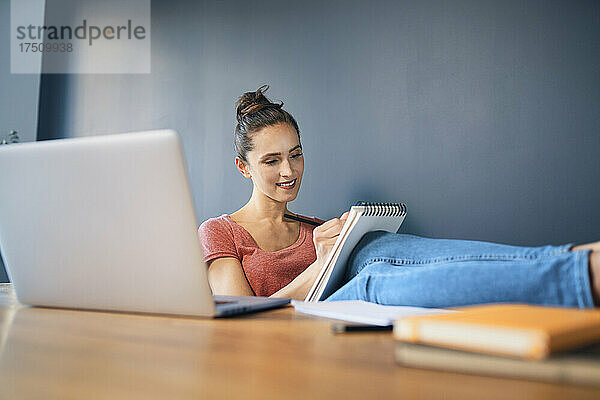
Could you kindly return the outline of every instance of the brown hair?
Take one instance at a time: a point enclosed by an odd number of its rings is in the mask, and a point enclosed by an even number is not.
[[[280,123],[288,123],[295,129],[300,140],[300,132],[296,121],[293,116],[282,108],[284,102],[278,103],[272,103],[264,94],[268,89],[269,85],[263,85],[254,92],[245,92],[237,101],[235,107],[237,124],[235,129],[234,138],[234,146],[238,158],[247,163],[247,153],[254,148],[253,143],[251,138],[251,134],[265,127],[274,125]]]

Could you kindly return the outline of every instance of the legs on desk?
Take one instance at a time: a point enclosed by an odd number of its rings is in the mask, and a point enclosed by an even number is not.
[[[536,304],[582,307],[593,307],[588,268],[589,251],[569,251],[572,245],[531,247],[523,247],[476,241],[425,238],[406,234],[395,234],[379,231],[368,233],[354,249],[347,266],[346,284],[327,299],[340,300],[358,299],[382,304],[430,307],[449,307],[472,304],[499,302],[520,302]]]

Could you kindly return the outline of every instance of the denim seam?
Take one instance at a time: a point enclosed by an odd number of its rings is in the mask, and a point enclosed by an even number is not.
[[[589,279],[585,279],[588,277],[588,261],[590,251],[577,251],[575,254],[575,266],[574,271],[578,306],[581,308],[590,307],[594,306],[593,300],[591,294],[586,290],[586,286],[591,289]]]
[[[523,259],[518,257],[498,258],[497,256],[490,258],[483,256],[472,256],[468,257],[456,257],[432,259],[417,261],[382,257],[369,259],[362,264],[355,271],[353,275],[348,277],[351,279],[359,274],[363,269],[372,264],[384,262],[398,267],[412,265],[423,265],[438,264],[446,262],[475,261],[508,261],[519,260],[525,262],[537,261],[537,258],[533,258]]]
[[[580,307],[584,307],[583,302],[582,284],[581,279],[580,269],[578,264],[577,261],[578,256],[576,254],[576,262],[574,270],[574,274],[576,290],[576,295],[579,308]]]
[[[361,270],[368,265],[379,262],[384,262],[399,266],[406,265],[413,265],[434,264],[446,262],[465,261],[512,261],[516,260],[525,261],[536,261],[543,257],[554,257],[562,253],[548,255],[538,256],[540,255],[531,256],[522,256],[500,255],[463,256],[457,256],[441,258],[436,258],[421,260],[415,260],[385,257],[378,257],[369,259],[362,263],[359,270]]]
[[[585,303],[583,289],[584,282],[583,284],[582,268],[579,267],[579,263],[577,263],[575,268],[578,272],[577,273],[579,278],[578,285],[578,295],[580,299],[580,307],[585,307]]]

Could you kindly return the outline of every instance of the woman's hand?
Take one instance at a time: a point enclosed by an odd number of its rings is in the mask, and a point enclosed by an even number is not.
[[[339,218],[335,218],[324,223],[313,230],[313,240],[317,255],[317,260],[287,285],[272,295],[270,297],[294,298],[292,299],[304,300],[309,291],[320,272],[332,248],[335,243],[348,216],[348,211]]]
[[[317,264],[322,266],[325,262],[335,243],[348,216],[349,212],[345,212],[340,218],[335,218],[327,221],[313,230],[313,243],[314,243],[317,256]]]

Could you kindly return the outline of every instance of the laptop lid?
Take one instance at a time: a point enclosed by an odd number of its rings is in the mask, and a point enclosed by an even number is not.
[[[177,134],[171,130],[145,132],[55,140],[0,146],[0,249],[19,301],[26,304],[60,307],[209,316],[215,315],[215,307],[208,282],[206,267],[197,235],[197,225],[183,157]]]

